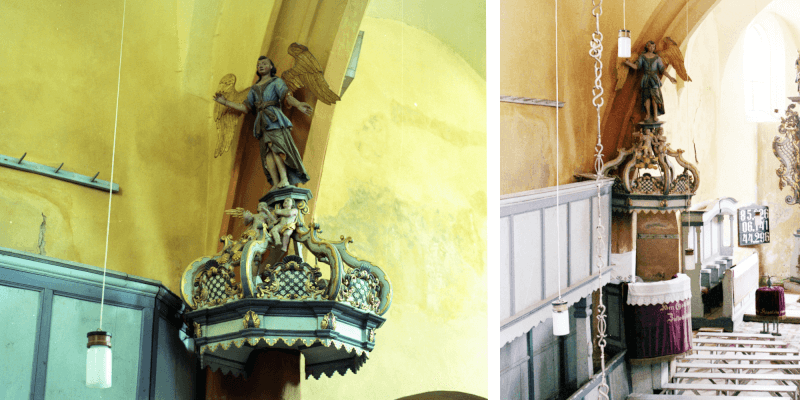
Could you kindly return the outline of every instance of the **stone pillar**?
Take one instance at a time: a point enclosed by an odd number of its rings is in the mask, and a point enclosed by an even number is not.
[[[296,350],[271,350],[254,350],[251,354],[247,364],[248,378],[236,377],[229,375],[224,375],[219,371],[206,370],[206,400],[249,400],[253,399],[266,400],[301,400],[300,388],[301,376],[300,360],[301,354]]]
[[[577,386],[579,387],[585,384],[593,375],[593,358],[592,323],[591,319],[592,313],[592,308],[591,299],[583,298],[580,301],[574,304],[574,315],[576,323],[576,339],[577,347],[576,354],[577,366],[576,370],[577,376]]]
[[[702,289],[700,285],[701,277],[703,254],[708,252],[708,249],[704,249],[702,239],[703,231],[701,226],[692,227],[695,231],[694,236],[695,240],[694,249],[694,257],[692,261],[695,264],[693,270],[687,271],[687,275],[690,277],[692,294],[691,316],[694,318],[704,318],[704,307],[702,297]]]

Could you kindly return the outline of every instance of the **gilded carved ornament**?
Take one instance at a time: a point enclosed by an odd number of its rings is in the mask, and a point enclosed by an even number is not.
[[[285,300],[299,300],[312,299],[319,300],[323,299],[327,283],[322,277],[322,273],[318,267],[313,267],[306,263],[299,256],[286,256],[284,261],[273,266],[268,264],[261,275],[263,283],[256,287],[256,297],[263,298]],[[298,286],[298,278],[302,278],[301,282]]]
[[[640,124],[641,129],[633,133],[634,143],[632,147],[619,150],[618,156],[613,160],[605,164],[601,172],[601,176],[608,176],[609,172],[622,166],[620,173],[619,181],[612,187],[616,193],[621,193],[645,195],[694,195],[698,189],[700,183],[699,172],[695,166],[687,161],[683,157],[684,150],[673,150],[667,141],[660,124],[646,124]],[[684,169],[679,175],[675,176],[673,161]],[[654,171],[659,174],[653,175]]]
[[[232,264],[221,265],[215,260],[210,260],[205,263],[205,269],[196,276],[193,283],[194,290],[192,297],[194,302],[195,308],[209,307],[223,304],[227,302],[241,298],[242,290],[241,283],[237,283],[233,269]],[[219,260],[228,260],[224,256]]]
[[[244,329],[251,328],[257,328],[261,326],[261,321],[258,315],[254,311],[250,310],[244,315],[243,321],[243,325]]]
[[[800,136],[798,133],[798,114],[796,110],[796,103],[790,104],[785,112],[785,117],[781,117],[781,123],[778,130],[780,135],[775,136],[773,143],[773,152],[782,164],[776,172],[779,178],[779,189],[786,187],[791,188],[792,194],[786,196],[785,201],[791,205],[800,203]]]
[[[321,329],[330,329],[335,330],[336,328],[336,318],[334,314],[333,313],[329,313],[324,316],[322,321],[321,322]]]

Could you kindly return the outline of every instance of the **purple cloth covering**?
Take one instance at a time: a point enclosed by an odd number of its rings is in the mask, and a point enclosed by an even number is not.
[[[779,286],[775,286],[771,287],[761,287],[756,290],[756,314],[760,316],[785,316],[785,307],[784,288]]]
[[[666,304],[661,304],[641,306],[627,306],[626,324],[629,324],[627,343],[630,359],[643,359],[682,354],[691,349],[691,298]]]

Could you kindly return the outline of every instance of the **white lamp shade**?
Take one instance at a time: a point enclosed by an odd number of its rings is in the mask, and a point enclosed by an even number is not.
[[[86,376],[86,386],[92,388],[109,388],[112,384],[112,350],[106,346],[100,345],[91,346],[87,351]]]
[[[620,30],[618,40],[618,57],[625,58],[629,58],[631,55],[631,44],[630,31],[624,30]]]
[[[684,269],[687,270],[693,270],[695,269],[695,265],[694,250],[692,249],[686,249],[684,255]]]
[[[568,308],[565,302],[561,303],[553,303],[553,334],[556,336],[564,336],[569,334],[569,319]]]
[[[112,353],[110,340],[111,336],[105,332],[99,331],[87,333],[89,340],[87,352],[86,373],[86,386],[90,388],[110,388],[112,384]]]

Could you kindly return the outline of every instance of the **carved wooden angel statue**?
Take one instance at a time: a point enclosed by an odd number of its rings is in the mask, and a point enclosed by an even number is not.
[[[652,41],[648,41],[645,46],[645,51],[638,56],[623,61],[617,68],[617,81],[616,90],[621,89],[628,75],[628,69],[621,66],[623,64],[635,70],[642,69],[644,73],[640,84],[642,109],[646,114],[646,122],[658,121],[658,116],[664,114],[664,106],[661,91],[661,74],[665,75],[672,83],[676,83],[676,79],[671,76],[665,69],[671,65],[675,68],[677,75],[685,81],[692,81],[685,70],[683,57],[677,44],[670,37],[666,37],[662,40],[663,46],[660,51],[656,51],[656,44]]]
[[[240,92],[235,89],[236,77],[229,73],[221,81],[214,100],[224,106],[215,106],[215,111],[219,136],[215,157],[225,153],[229,148],[241,115],[232,114],[226,107],[245,113],[253,113],[256,117],[253,133],[259,139],[262,164],[266,176],[272,186],[271,190],[307,182],[309,178],[291,134],[292,124],[281,109],[283,105],[297,108],[306,115],[311,115],[314,110],[311,106],[294,98],[291,93],[302,87],[308,87],[324,104],[332,104],[340,98],[332,92],[325,81],[319,64],[305,46],[294,43],[289,48],[289,52],[295,59],[294,66],[282,74],[280,78],[276,76],[276,69],[271,61],[262,55],[257,62],[257,73],[259,80],[250,88]]]

